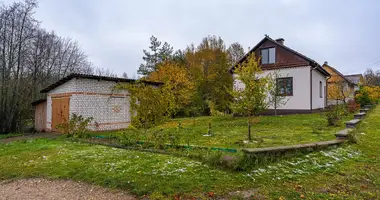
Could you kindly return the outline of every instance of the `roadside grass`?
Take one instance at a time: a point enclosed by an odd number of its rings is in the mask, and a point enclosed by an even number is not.
[[[345,127],[344,122],[352,119],[353,115],[346,116],[340,122],[338,126],[332,127],[327,126],[326,120],[322,113],[315,113],[313,114],[285,115],[286,116],[264,116],[260,117],[259,122],[252,127],[252,135],[255,140],[251,143],[246,144],[242,141],[247,140],[247,118],[243,117],[234,117],[230,116],[212,117],[183,118],[173,119],[161,125],[155,127],[148,130],[147,134],[144,134],[144,131],[140,129],[141,134],[136,134],[134,130],[129,129],[117,132],[111,132],[95,133],[96,135],[111,136],[120,136],[125,134],[125,136],[138,141],[150,141],[151,135],[158,132],[165,134],[173,134],[179,138],[179,143],[186,145],[190,145],[216,147],[223,147],[236,148],[249,147],[253,148],[296,144],[314,142],[327,140],[331,140],[335,138],[334,134]],[[211,129],[213,136],[206,136],[209,122],[212,125]]]
[[[0,134],[0,140],[3,139],[5,139],[15,137],[22,136],[25,134],[21,133],[10,133],[8,134]]]

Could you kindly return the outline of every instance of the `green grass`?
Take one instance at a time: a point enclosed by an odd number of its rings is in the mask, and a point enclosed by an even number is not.
[[[0,134],[0,140],[3,139],[5,139],[15,137],[22,136],[25,134],[21,133],[10,133],[8,134]]]
[[[248,139],[247,134],[247,118],[241,117],[199,117],[194,120],[191,118],[181,118],[171,120],[161,125],[148,130],[148,134],[162,130],[163,133],[171,133],[179,136],[181,144],[186,144],[203,146],[236,148],[247,147],[262,147],[288,145],[294,144],[314,142],[318,141],[331,140],[335,138],[334,134],[345,127],[344,122],[349,119],[352,119],[352,115],[346,117],[335,127],[331,127],[327,126],[327,122],[323,114],[317,113],[312,114],[307,114],[280,116],[264,116],[260,117],[260,122],[252,126],[252,135],[254,139],[254,143],[244,144],[243,141]],[[99,135],[119,135],[123,134],[141,141],[148,141],[146,134],[136,134],[130,130],[119,132],[96,133]],[[211,123],[213,136],[210,137],[204,136],[208,132],[208,123]],[[178,128],[179,123],[181,123],[181,128]]]
[[[235,173],[218,170],[197,161],[172,156],[111,148],[97,145],[91,145],[71,142],[63,140],[50,140],[40,139],[23,142],[17,142],[4,145],[0,145],[0,179],[24,178],[33,177],[42,177],[68,179],[79,180],[106,186],[127,189],[138,195],[157,193],[166,195],[180,193],[198,193],[210,191],[221,191],[249,184],[250,179],[245,178],[242,173]]]
[[[359,137],[359,143],[348,147],[355,152],[360,153],[358,157],[346,160],[342,163],[331,166],[329,170],[320,172],[316,174],[305,174],[304,176],[285,181],[280,181],[273,185],[267,188],[263,187],[262,190],[267,196],[274,197],[284,196],[290,199],[299,198],[301,194],[310,199],[380,199],[380,131],[380,107],[377,107],[362,123],[356,131]]]
[[[301,155],[247,171],[236,172],[220,170],[187,158],[135,151],[117,149],[101,146],[71,142],[63,139],[49,140],[43,139],[5,144],[0,144],[0,180],[4,179],[38,177],[80,180],[109,187],[114,187],[128,190],[139,196],[146,194],[156,196],[164,196],[163,198],[172,199],[175,194],[186,198],[195,197],[205,198],[210,191],[215,192],[216,197],[224,197],[228,199],[238,198],[239,193],[229,193],[236,191],[253,191],[253,196],[271,199],[299,199],[302,194],[307,199],[376,199],[380,197],[380,132],[380,107],[378,107],[366,118],[358,129],[359,136],[359,143],[352,145],[347,144],[335,149],[329,149],[308,154]]]

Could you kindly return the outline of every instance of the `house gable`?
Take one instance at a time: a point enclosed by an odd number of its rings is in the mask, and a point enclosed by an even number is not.
[[[327,62],[326,61],[323,65],[323,68],[327,71],[328,71],[331,76],[328,80],[329,83],[332,83],[343,82],[341,81],[345,82],[350,85],[354,85],[356,83],[354,83],[349,79],[339,72],[338,70],[331,66],[327,64]]]
[[[284,68],[311,66],[324,76],[329,76],[329,73],[320,66],[317,62],[310,58],[288,47],[283,44],[284,40],[282,39],[273,40],[273,39],[266,35],[255,47],[254,47],[245,55],[240,59],[238,63],[231,67],[230,72],[232,73],[236,66],[244,61],[251,53],[255,53],[256,57],[261,60],[266,57],[262,55],[262,49],[275,48],[275,54],[274,63],[264,64],[260,61],[261,66],[263,70],[279,69]]]
[[[263,43],[256,47],[256,49],[252,52],[254,52],[257,58],[262,59],[262,50],[265,49],[271,48],[275,48],[275,62],[272,64],[261,64],[262,68],[265,69],[273,69],[287,67],[288,67],[308,66],[309,62],[305,59],[284,48],[277,43],[270,40],[265,40]]]

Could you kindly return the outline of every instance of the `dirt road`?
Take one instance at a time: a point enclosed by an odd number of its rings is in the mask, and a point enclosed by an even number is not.
[[[0,184],[0,200],[17,200],[36,199],[40,200],[45,199],[53,199],[80,200],[84,199],[99,200],[105,199],[120,200],[132,200],[137,199],[131,195],[124,191],[106,189],[101,187],[80,182],[76,182],[69,180],[56,180],[34,179],[23,179],[25,180],[1,181]]]

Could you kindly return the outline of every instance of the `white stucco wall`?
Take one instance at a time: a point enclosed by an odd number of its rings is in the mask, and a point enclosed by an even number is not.
[[[70,116],[74,113],[78,115],[82,115],[84,117],[93,117],[93,120],[90,124],[89,128],[92,130],[112,130],[125,128],[129,126],[131,119],[128,91],[122,90],[117,91],[112,88],[118,83],[111,81],[98,80],[78,78],[78,79],[74,78],[52,90],[48,92],[47,105],[47,123],[48,129],[51,129],[51,107],[51,97],[48,95],[54,95],[68,93],[71,95],[69,109]]]
[[[317,71],[313,69],[312,74],[312,108],[315,109],[321,109],[325,108],[326,101],[325,97],[326,77]],[[320,96],[320,82],[322,82],[322,89],[321,87],[322,96]]]
[[[281,77],[293,77],[293,96],[288,97],[286,105],[285,105],[276,109],[281,109],[304,110],[310,110],[310,69],[309,65],[304,67],[289,68],[281,69],[277,70]],[[236,79],[236,74],[234,74],[234,89],[244,89],[244,84],[240,82],[240,81]],[[263,70],[263,76],[266,76],[275,71],[273,70]],[[273,107],[269,107],[269,109],[273,109]]]

